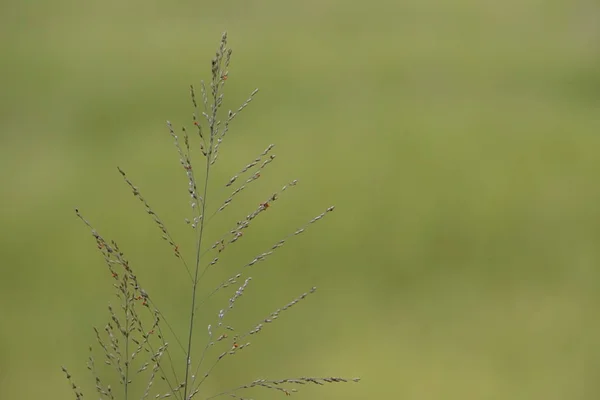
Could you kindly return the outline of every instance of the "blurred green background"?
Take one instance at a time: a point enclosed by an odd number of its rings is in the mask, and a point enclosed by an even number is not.
[[[186,322],[188,296],[185,275],[138,202],[122,182],[115,167],[122,166],[178,238],[189,237],[186,183],[164,121],[191,127],[188,85],[209,78],[210,59],[225,29],[234,50],[225,108],[236,108],[256,86],[262,91],[231,127],[214,178],[213,207],[227,194],[220,184],[273,142],[278,160],[224,217],[210,222],[216,235],[289,180],[299,178],[299,185],[275,203],[223,260],[222,271],[232,271],[333,203],[337,210],[252,271],[253,282],[231,319],[246,327],[314,285],[320,290],[254,339],[251,347],[220,366],[206,386],[209,394],[260,377],[312,375],[362,376],[361,384],[303,388],[297,399],[591,399],[600,397],[600,160],[600,6],[594,1],[373,0],[369,1],[117,1],[92,2],[2,1],[0,12],[2,54],[0,110],[0,236],[0,399],[61,399],[74,397],[58,367],[65,363],[91,398],[96,396],[85,367],[88,345],[95,341],[91,327],[104,325],[112,292],[102,260],[87,229],[74,217],[73,208],[78,206],[104,236],[118,240],[138,274],[179,329]],[[199,338],[221,305],[217,301],[199,323]],[[281,393],[261,391],[253,398],[281,398]],[[220,272],[209,277],[214,286]]]

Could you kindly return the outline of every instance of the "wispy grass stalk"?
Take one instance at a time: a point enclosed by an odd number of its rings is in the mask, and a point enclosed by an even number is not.
[[[233,356],[250,345],[249,339],[258,334],[282,314],[316,291],[315,287],[294,298],[286,305],[272,312],[246,330],[238,330],[225,321],[227,316],[244,295],[252,280],[247,274],[249,268],[268,259],[292,238],[301,234],[310,226],[335,209],[331,206],[254,257],[211,291],[201,294],[199,288],[210,268],[217,264],[221,253],[243,238],[245,230],[286,191],[298,183],[295,179],[267,197],[255,208],[215,241],[206,245],[206,232],[211,219],[223,211],[238,198],[239,193],[258,180],[263,172],[275,159],[272,144],[243,167],[223,185],[232,192],[214,209],[208,209],[212,171],[217,161],[220,149],[234,119],[251,103],[258,91],[254,90],[243,104],[234,111],[229,110],[223,118],[219,120],[224,98],[224,89],[228,78],[232,51],[227,45],[227,35],[223,34],[220,44],[211,63],[211,78],[208,86],[202,81],[199,96],[192,85],[190,91],[193,108],[192,122],[200,144],[194,146],[187,129],[182,128],[180,136],[169,121],[167,126],[186,176],[191,215],[186,221],[195,233],[195,246],[193,260],[190,264],[165,224],[123,169],[117,168],[127,185],[152,219],[188,277],[190,285],[190,299],[187,329],[182,333],[174,329],[134,272],[128,260],[115,241],[105,239],[77,209],[76,214],[90,230],[103,257],[114,286],[119,307],[108,306],[109,320],[102,329],[94,328],[97,344],[103,355],[103,365],[112,370],[118,381],[118,387],[114,389],[108,382],[113,380],[100,378],[105,369],[99,369],[91,346],[88,364],[100,399],[171,398],[190,400],[201,395],[205,399],[224,397],[245,399],[240,393],[247,389],[258,388],[270,389],[289,395],[296,392],[298,386],[309,384],[319,385],[359,380],[336,377],[307,377],[276,379],[258,379],[212,395],[204,392],[202,386],[222,360]],[[216,321],[207,327],[208,339],[198,350],[199,335],[195,334],[198,309],[218,292],[233,285],[237,286],[224,307],[218,311]],[[84,398],[81,389],[76,385],[67,369],[62,367],[77,400]],[[211,348],[218,348],[220,353],[212,360],[207,357]],[[175,341],[171,346],[165,336]],[[198,157],[194,157],[195,150],[199,150]],[[160,381],[165,385],[154,385]]]

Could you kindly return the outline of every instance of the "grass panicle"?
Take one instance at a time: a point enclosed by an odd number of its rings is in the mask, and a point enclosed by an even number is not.
[[[76,216],[88,227],[103,258],[114,289],[116,304],[109,304],[107,320],[102,328],[94,328],[97,346],[90,349],[87,366],[92,375],[99,398],[113,400],[173,398],[183,400],[227,397],[243,400],[244,391],[255,388],[271,389],[290,396],[301,385],[359,381],[337,377],[308,377],[277,379],[260,379],[212,395],[203,386],[218,366],[250,345],[249,339],[261,333],[265,326],[271,324],[287,311],[316,291],[315,287],[296,297],[246,329],[233,328],[229,318],[253,281],[248,274],[249,268],[268,259],[290,239],[303,233],[311,225],[325,217],[334,207],[330,207],[253,257],[208,293],[200,293],[200,283],[210,276],[209,270],[219,262],[220,254],[243,238],[248,227],[289,189],[297,185],[297,180],[293,180],[269,195],[219,238],[207,244],[206,236],[210,221],[234,202],[239,194],[259,179],[276,158],[271,144],[261,153],[244,166],[223,185],[232,191],[224,200],[210,199],[211,170],[216,164],[225,139],[235,119],[255,98],[258,88],[234,111],[222,112],[224,101],[224,88],[228,79],[232,51],[227,45],[227,36],[225,32],[211,63],[211,78],[208,84],[202,81],[199,92],[191,85],[190,93],[193,109],[192,122],[198,139],[192,138],[185,127],[180,134],[168,120],[167,127],[186,177],[191,215],[184,220],[196,234],[193,254],[183,254],[167,227],[123,169],[118,171],[133,194],[143,205],[145,211],[151,218],[188,277],[190,298],[187,328],[182,332],[174,329],[135,273],[131,263],[114,240],[105,239],[76,208]],[[214,322],[207,327],[208,336],[196,333],[198,312],[212,313],[203,309],[209,299],[222,290],[230,290],[231,285],[236,289],[228,295],[228,301],[216,314]],[[66,368],[61,367],[77,400],[83,399],[83,393]],[[214,347],[216,354],[213,359],[209,354]],[[101,353],[101,364],[96,354]]]

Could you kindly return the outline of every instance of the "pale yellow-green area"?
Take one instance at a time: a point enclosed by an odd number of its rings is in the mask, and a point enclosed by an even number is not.
[[[587,400],[600,397],[600,52],[600,7],[594,1],[477,1],[471,0],[273,1],[12,1],[0,3],[1,60],[0,67],[0,399],[74,399],[59,367],[65,363],[91,399],[98,397],[85,367],[88,345],[96,342],[91,328],[107,321],[106,303],[115,301],[105,267],[89,233],[72,212],[78,206],[104,236],[116,239],[176,330],[184,332],[189,310],[189,279],[115,169],[123,167],[181,243],[182,253],[192,257],[191,231],[182,221],[189,214],[186,181],[164,121],[192,127],[188,86],[209,78],[210,61],[222,31],[228,30],[234,53],[224,106],[235,109],[256,86],[262,91],[233,124],[214,172],[208,203],[214,209],[228,192],[222,184],[272,142],[277,159],[225,214],[210,221],[209,237],[211,241],[285,183],[296,178],[300,182],[254,222],[238,245],[230,248],[203,286],[204,291],[333,203],[337,210],[249,272],[254,279],[228,321],[242,330],[314,285],[320,290],[252,340],[252,346],[217,367],[198,399],[254,379],[337,375],[364,378],[360,384],[303,387],[296,399],[499,399]],[[196,333],[199,344],[206,340],[206,326],[227,303],[229,291],[202,309]],[[250,393],[247,397],[273,399],[286,396],[269,390]]]

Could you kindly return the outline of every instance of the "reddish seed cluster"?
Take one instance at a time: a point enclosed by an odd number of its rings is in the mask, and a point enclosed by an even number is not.
[[[142,303],[143,306],[146,306],[147,304],[147,297],[142,295],[138,295],[140,296],[135,297],[135,300],[143,300]]]

